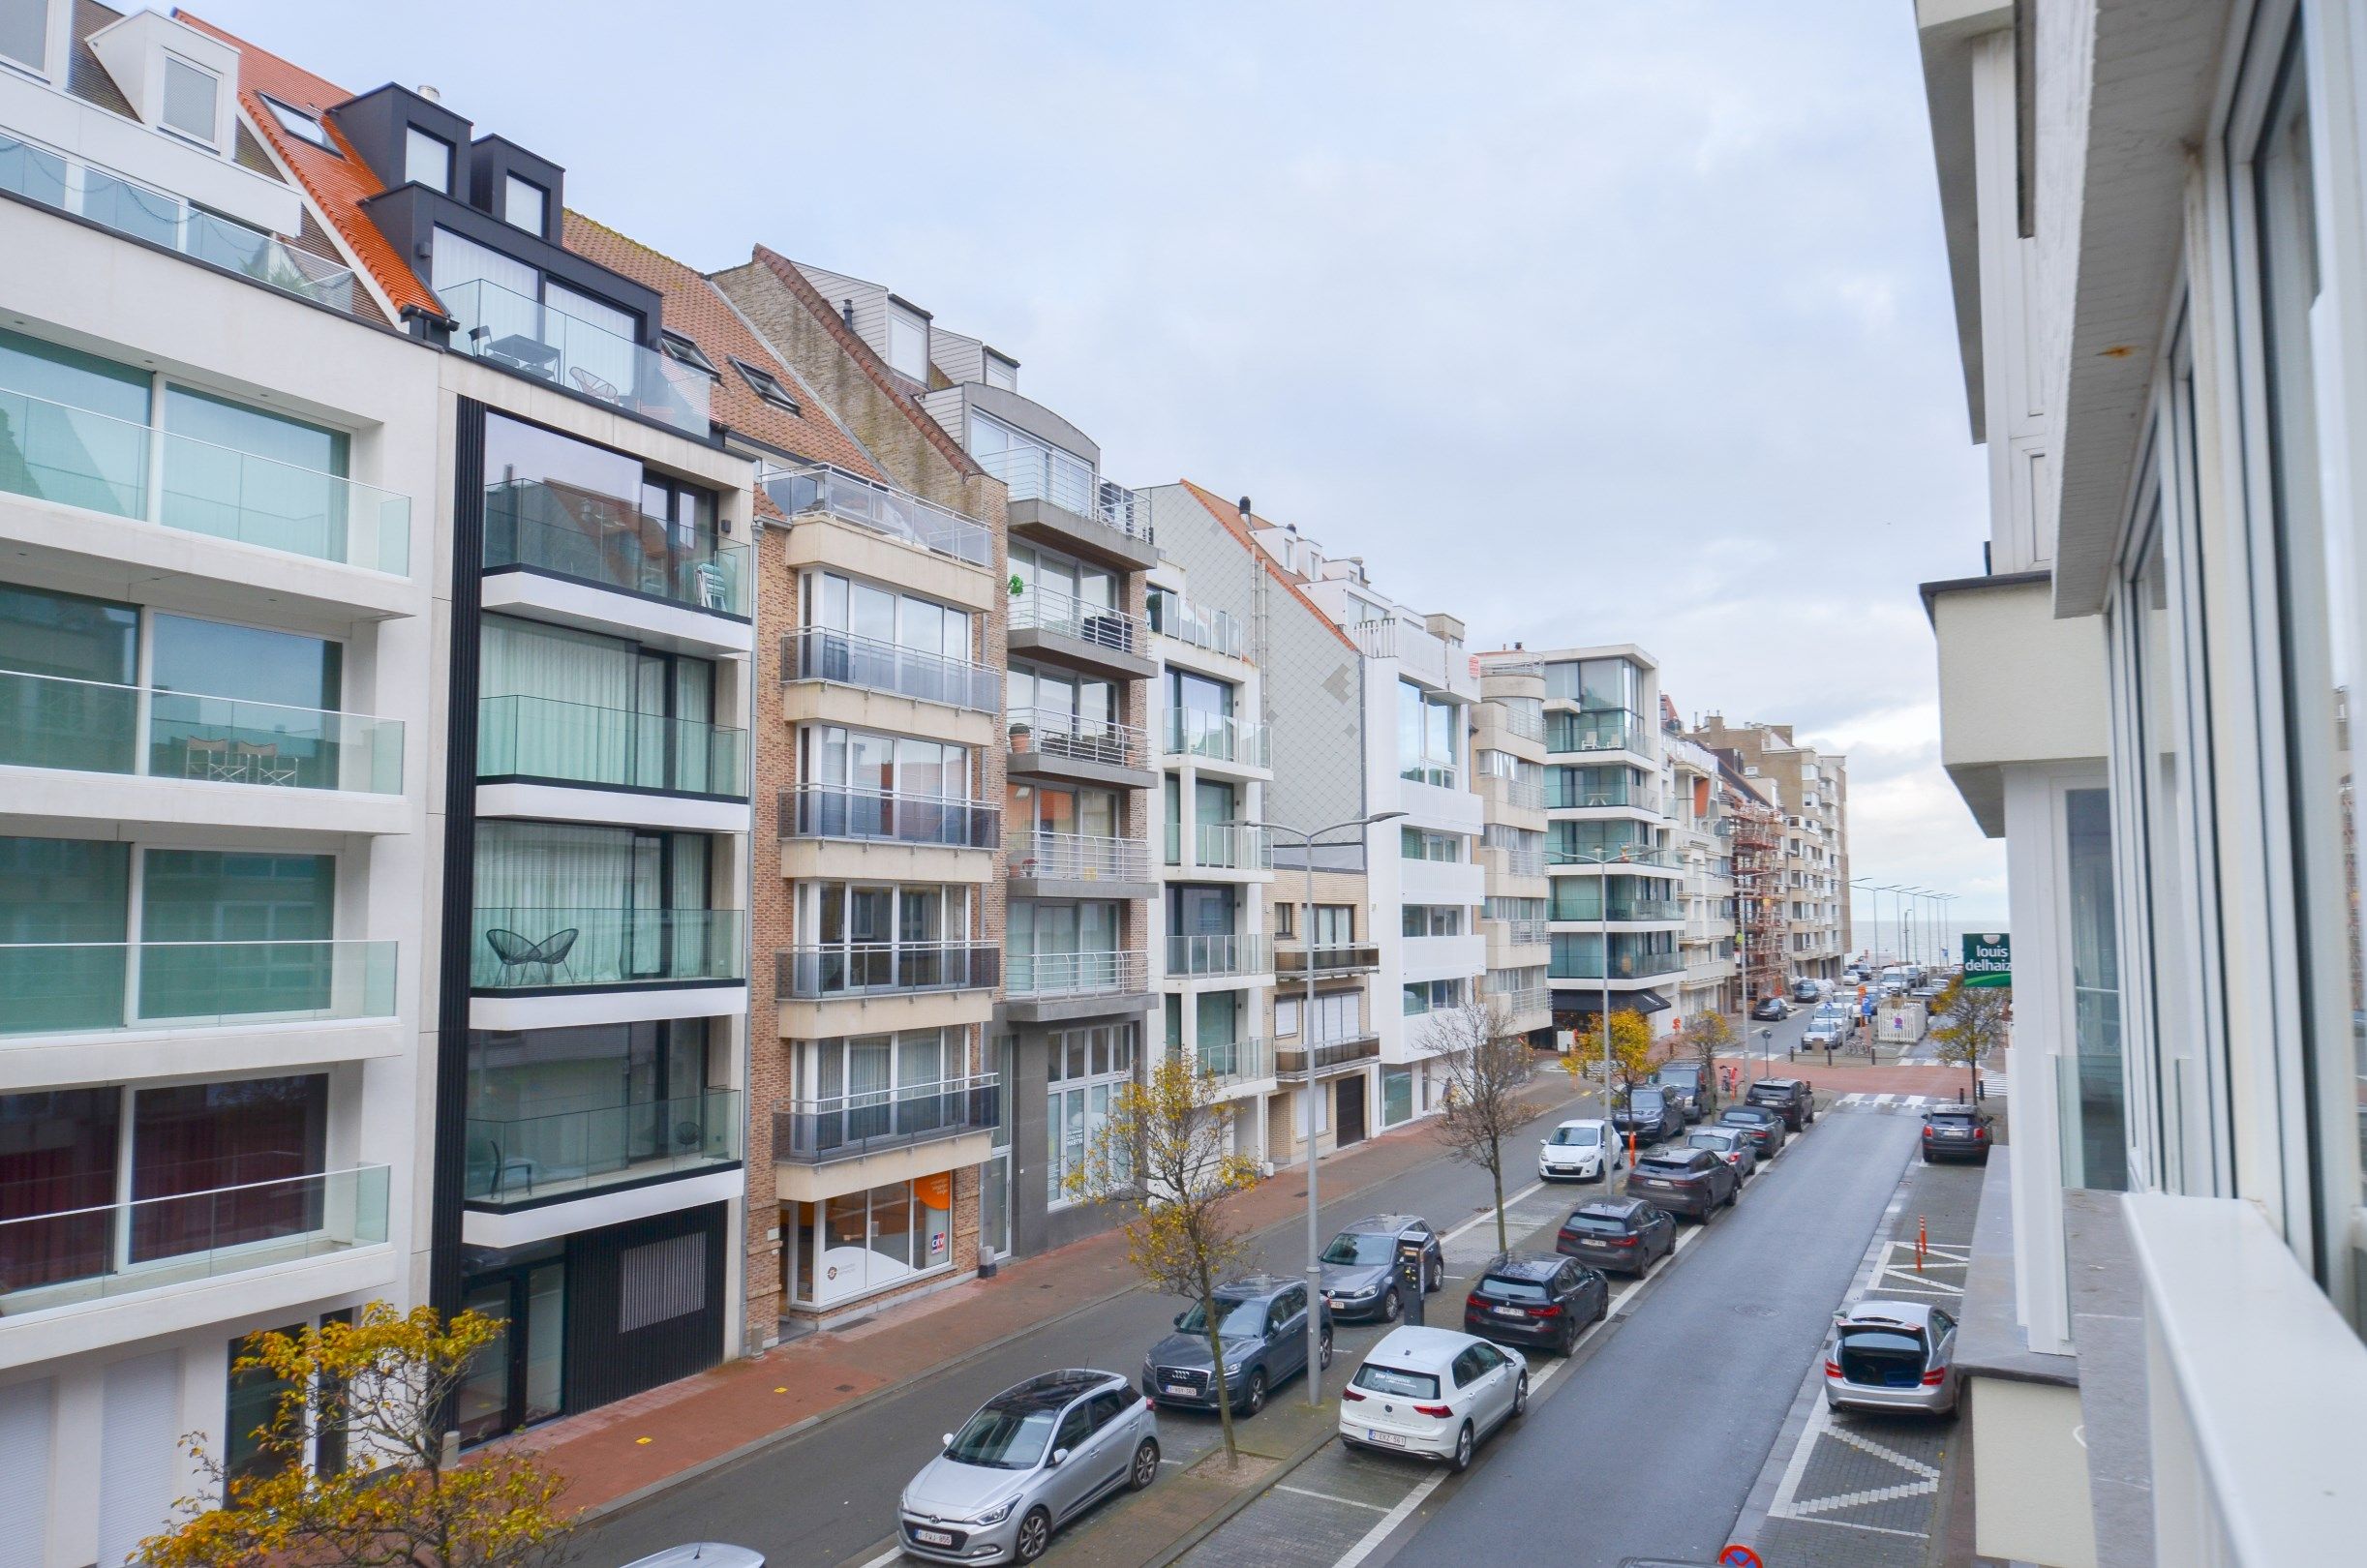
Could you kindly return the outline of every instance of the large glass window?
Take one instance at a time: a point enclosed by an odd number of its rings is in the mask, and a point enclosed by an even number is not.
[[[134,1097],[132,1196],[131,1259],[138,1262],[296,1234],[320,1227],[321,1184],[299,1180],[324,1170],[328,1079],[324,1073],[140,1090]]]
[[[728,610],[736,604],[727,560],[716,537],[713,495],[648,474],[636,459],[498,414],[487,415],[484,527],[486,567],[524,566],[659,598]]]
[[[1450,788],[1457,787],[1462,739],[1459,707],[1408,680],[1399,681],[1398,741],[1401,778]]]
[[[1012,500],[1044,499],[1080,517],[1094,517],[1098,510],[1093,465],[1079,457],[1038,440],[970,408],[967,418],[968,448],[987,471],[1006,481]],[[1012,552],[1013,569],[1017,571],[1019,551]]]
[[[869,1293],[952,1265],[951,1228],[952,1176],[941,1173],[797,1206],[795,1297],[804,1305],[827,1306]]]
[[[151,374],[0,329],[0,490],[123,517],[142,516],[147,495]]]
[[[1118,944],[1122,923],[1121,906],[1113,901],[1074,902],[1019,899],[1012,904],[1007,920],[1006,975],[1009,988],[1015,992],[1108,989],[1127,980]]]
[[[541,778],[686,793],[728,793],[743,787],[743,732],[713,727],[715,670],[709,660],[641,648],[623,640],[489,615],[483,627],[479,711],[479,777]]]
[[[298,1012],[326,1009],[331,999],[332,966],[328,943],[335,933],[336,860],[334,857],[151,849],[143,852],[139,1015],[147,1019]]]
[[[0,583],[0,764],[120,772],[133,769],[137,703],[132,684],[137,677],[138,612],[130,606]]]
[[[407,182],[417,183],[435,191],[450,194],[453,149],[451,143],[414,126],[406,127],[405,176]]]
[[[796,951],[791,994],[801,997],[991,984],[991,971],[974,967],[965,945],[970,933],[970,890],[965,887],[819,882],[801,889],[801,927],[809,934]]]
[[[475,857],[476,984],[496,987],[561,983],[585,984],[733,977],[738,969],[738,926],[728,920],[709,917],[710,840],[704,834],[556,824],[494,822],[480,826]]]
[[[2103,789],[2073,789],[2064,794],[2076,1057],[2065,1065],[2062,1153],[2066,1187],[2118,1190],[2127,1187],[2125,1094],[2123,1072],[2117,938],[2109,797]]]
[[[178,385],[169,385],[164,400],[164,425],[174,437],[167,449],[161,517],[167,526],[332,559],[346,558],[348,508],[342,478],[347,472],[349,437],[343,433]]]
[[[0,1096],[0,1290],[15,1291],[106,1273],[114,1251],[116,1175],[120,1154],[122,1090],[106,1087]]]
[[[47,26],[52,7],[48,0],[0,0],[0,56],[36,73],[46,70]]]
[[[1084,1173],[1092,1146],[1108,1119],[1113,1094],[1134,1075],[1138,1025],[1128,1023],[1102,1025],[1054,1033],[1047,1038],[1049,1097],[1047,1111],[1047,1204],[1054,1207],[1078,1200],[1079,1194],[1070,1189],[1071,1178]]]
[[[731,1098],[713,1091],[707,1019],[680,1019],[518,1032],[474,1031],[469,1039],[467,1196],[476,1200],[525,1200],[620,1178],[653,1161],[700,1159],[737,1112]]]
[[[1463,835],[1410,828],[1401,828],[1401,855],[1403,859],[1446,862],[1463,862],[1467,858],[1468,841]]]
[[[511,225],[537,234],[544,233],[547,223],[548,192],[542,187],[514,173],[505,175],[503,187],[502,217]]]
[[[1416,1016],[1462,1006],[1467,997],[1469,981],[1463,979],[1405,982],[1402,987],[1404,1016]]]
[[[1613,933],[1610,938],[1611,979],[1622,979],[1668,973],[1680,967],[1676,957],[1676,932],[1647,932],[1643,933]],[[1550,938],[1548,977],[1555,980],[1599,980],[1603,978],[1603,938],[1599,932],[1554,932]]]

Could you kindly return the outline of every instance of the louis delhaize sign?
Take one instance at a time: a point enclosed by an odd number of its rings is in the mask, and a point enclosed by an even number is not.
[[[2010,933],[1975,933],[1967,932],[1962,935],[1962,983],[1969,987],[2011,987]]]

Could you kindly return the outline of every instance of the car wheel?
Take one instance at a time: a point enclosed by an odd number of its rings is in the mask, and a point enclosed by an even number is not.
[[[1448,1462],[1451,1470],[1459,1475],[1468,1469],[1471,1463],[1473,1450],[1473,1430],[1468,1420],[1459,1431],[1454,1451]]]
[[[1560,1356],[1566,1358],[1574,1354],[1579,1330],[1574,1320],[1564,1327],[1558,1350]]]
[[[1160,1460],[1160,1450],[1156,1440],[1146,1437],[1137,1448],[1129,1477],[1130,1490],[1139,1492],[1148,1488],[1157,1477]]]
[[[1262,1368],[1253,1371],[1240,1400],[1239,1412],[1247,1416],[1255,1416],[1262,1410],[1266,1402],[1267,1392],[1267,1376]]]
[[[1028,1512],[1021,1521],[1014,1542],[1014,1561],[1022,1564],[1032,1563],[1042,1556],[1048,1544],[1050,1529],[1049,1516],[1046,1509],[1039,1507]]]
[[[1392,1324],[1396,1323],[1402,1315],[1403,1306],[1397,1287],[1392,1286],[1383,1296],[1381,1306],[1381,1318],[1383,1323]]]
[[[1318,1363],[1320,1369],[1327,1370],[1331,1365],[1333,1357],[1333,1335],[1331,1329],[1325,1328],[1320,1334],[1318,1349]]]
[[[1525,1371],[1519,1374],[1514,1399],[1510,1412],[1510,1419],[1518,1419],[1525,1415],[1529,1398],[1530,1382],[1528,1374]]]

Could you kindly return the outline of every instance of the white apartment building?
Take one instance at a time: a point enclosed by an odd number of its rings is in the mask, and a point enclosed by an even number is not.
[[[1715,755],[1664,723],[1661,743],[1663,758],[1661,791],[1671,851],[1683,865],[1684,877],[1679,887],[1684,921],[1679,946],[1683,971],[1676,1010],[1684,1019],[1702,1011],[1731,1012],[1740,1007],[1731,834]]]
[[[1502,1006],[1508,1026],[1540,1046],[1552,1046],[1552,1005],[1546,975],[1550,945],[1548,914],[1551,888],[1545,870],[1544,678],[1541,663],[1496,660],[1482,668],[1483,701],[1475,707],[1472,740],[1474,784],[1483,800],[1484,822],[1479,856],[1486,875],[1482,922],[1487,967],[1483,994]]]
[[[1728,721],[1713,711],[1690,737],[1712,750],[1731,752],[1745,776],[1766,792],[1784,813],[1780,890],[1786,927],[1783,954],[1789,977],[1836,979],[1853,947],[1847,819],[1847,759],[1795,739],[1792,725]]]
[[[1971,1382],[1979,1553],[2040,1564],[2284,1565],[2353,1553],[2367,1510],[2358,1424],[2367,1389],[2367,1188],[2362,1187],[2362,977],[2352,712],[2367,599],[2358,496],[2367,475],[2367,9],[2349,0],[2129,7],[2072,0],[1920,4],[1917,15],[1972,433],[1990,454],[1990,527],[1981,572],[1922,588],[1938,645],[1944,764],[1976,822],[2007,848],[2015,1010],[2011,1143],[1988,1170],[1957,1357]]]

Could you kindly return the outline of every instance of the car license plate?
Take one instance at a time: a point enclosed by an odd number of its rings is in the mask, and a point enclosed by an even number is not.
[[[953,1535],[949,1532],[916,1527],[913,1532],[914,1539],[921,1544],[951,1547],[953,1543]]]
[[[1196,1396],[1199,1391],[1190,1385],[1178,1383],[1168,1383],[1164,1386],[1164,1393],[1174,1396],[1191,1397]]]
[[[1401,1448],[1407,1446],[1407,1439],[1401,1435],[1373,1429],[1368,1429],[1368,1439],[1373,1442]]]
[[[1507,1317],[1526,1319],[1531,1315],[1527,1310],[1515,1307],[1507,1307],[1500,1306],[1492,1309],[1496,1314]]]
[[[1646,1178],[1642,1180],[1641,1185],[1657,1188],[1665,1188],[1672,1187],[1676,1184],[1672,1180],[1654,1178]]]

